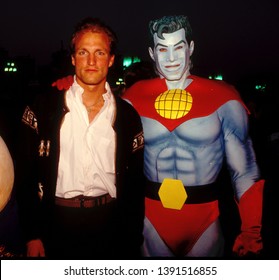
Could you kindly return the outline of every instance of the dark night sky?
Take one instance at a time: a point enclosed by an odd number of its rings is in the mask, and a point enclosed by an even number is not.
[[[68,44],[68,40],[75,24],[84,17],[89,16],[100,17],[113,27],[119,38],[119,49],[122,54],[138,55],[144,59],[149,59],[147,50],[148,26],[149,20],[166,15],[177,14],[183,14],[188,16],[194,33],[195,48],[194,55],[194,68],[192,72],[205,72],[210,69],[223,72],[228,79],[252,72],[258,73],[277,69],[279,62],[279,31],[278,0],[236,0],[232,1],[218,0],[207,1],[203,0],[146,0],[132,1],[128,5],[121,1],[114,0],[106,1],[82,0],[84,1],[60,0],[37,1],[31,0],[11,0],[1,4],[0,17],[1,30],[0,47],[8,50],[11,56],[22,55],[29,55],[35,58],[38,64],[45,64],[50,62],[52,53],[60,49],[62,39],[66,48]]]

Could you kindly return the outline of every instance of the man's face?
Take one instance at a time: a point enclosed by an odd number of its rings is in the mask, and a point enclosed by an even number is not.
[[[108,71],[109,67],[113,64],[114,60],[114,56],[110,54],[110,45],[109,40],[107,35],[103,33],[93,33],[89,31],[77,37],[75,44],[75,52],[72,56],[72,63],[75,67],[76,79],[78,83],[82,86],[105,84]]]
[[[152,59],[155,61],[156,67],[161,76],[165,78],[170,81],[175,81],[180,80],[185,72],[189,72],[190,64],[190,57],[193,51],[194,44],[192,40],[189,46],[186,40],[185,33],[185,29],[181,29],[172,33],[163,33],[164,40],[159,38],[155,32],[154,37],[154,49],[149,48],[149,52]]]

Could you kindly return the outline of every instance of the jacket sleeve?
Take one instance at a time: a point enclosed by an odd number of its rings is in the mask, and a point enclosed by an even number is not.
[[[122,101],[126,103],[123,108],[125,108],[117,121],[118,138],[117,143],[117,174],[117,192],[120,209],[119,217],[120,217],[121,236],[118,237],[122,245],[120,249],[125,256],[138,257],[140,256],[140,248],[143,242],[144,201],[144,193],[145,179],[143,171],[143,162],[144,156],[143,152],[144,142],[143,130],[140,118],[132,106],[125,101]]]
[[[39,238],[41,237],[41,206],[39,193],[38,164],[39,143],[38,120],[33,108],[27,106],[23,114],[21,121],[17,151],[16,162],[16,176],[15,184],[16,186],[19,209],[20,220],[22,225],[23,233],[26,241]]]

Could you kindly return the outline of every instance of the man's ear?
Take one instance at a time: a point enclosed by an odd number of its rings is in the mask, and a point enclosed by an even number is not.
[[[153,61],[155,61],[153,49],[150,47],[148,48],[149,54],[150,56]]]
[[[71,61],[73,66],[75,66],[75,59],[73,55],[71,55]]]
[[[193,54],[194,50],[194,41],[191,41],[190,44],[190,49],[189,47],[190,51],[190,56]]]
[[[114,54],[113,56],[111,56],[109,63],[109,67],[110,67],[114,64],[115,56]]]

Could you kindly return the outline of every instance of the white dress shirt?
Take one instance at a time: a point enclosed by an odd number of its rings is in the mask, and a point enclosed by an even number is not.
[[[66,103],[70,111],[66,114],[60,130],[60,153],[56,191],[56,196],[66,198],[74,197],[79,195],[92,196],[98,196],[107,193],[116,198],[115,177],[115,153],[116,147],[115,132],[112,127],[115,115],[116,107],[114,98],[108,83],[106,83],[106,91],[103,95],[104,100],[104,104],[102,108],[90,124],[88,114],[82,100],[83,88],[77,84],[76,79],[72,86],[66,93]]]

